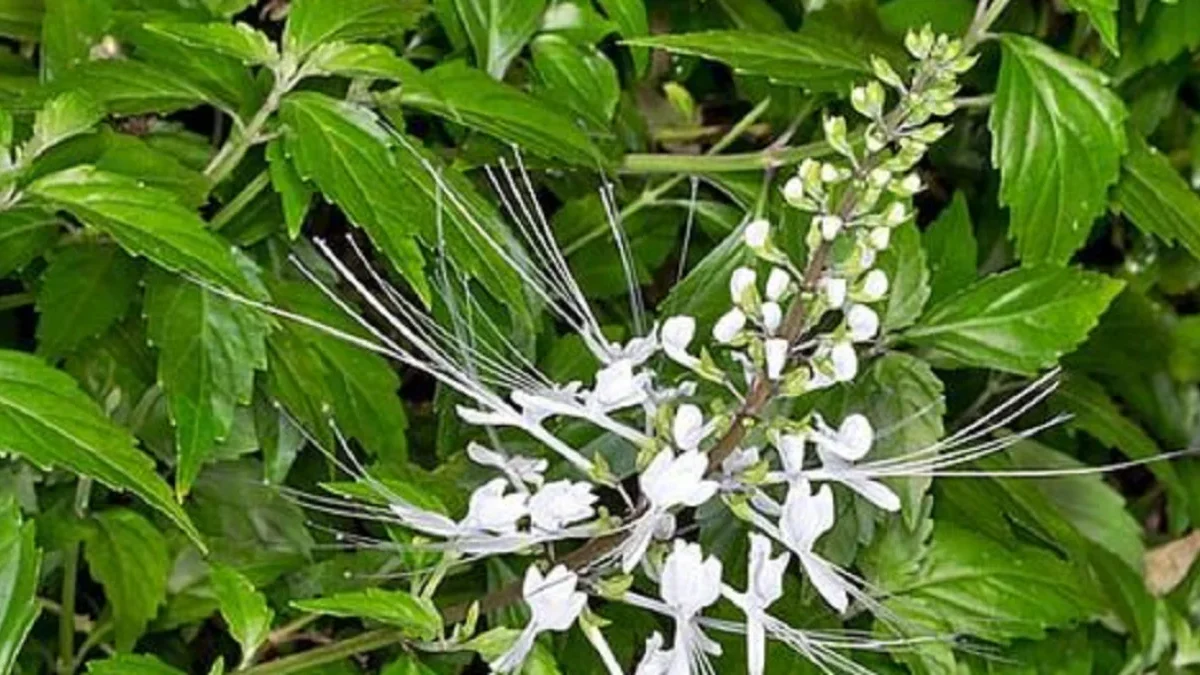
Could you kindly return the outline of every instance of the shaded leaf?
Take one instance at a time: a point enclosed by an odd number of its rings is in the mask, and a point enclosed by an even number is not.
[[[131,654],[120,654],[107,659],[88,662],[88,675],[184,675],[182,671],[163,663],[154,656]]]
[[[978,247],[974,234],[965,196],[962,192],[957,192],[950,203],[922,234],[922,246],[928,259],[930,278],[930,302],[935,304],[971,284],[976,278]]]
[[[510,64],[537,30],[538,24],[546,5],[546,0],[525,0],[521,2],[510,2],[506,0],[453,0],[458,18],[474,52],[477,65],[494,79],[502,79]]]
[[[110,0],[46,0],[40,44],[40,67],[43,81],[51,81],[73,68],[90,60],[91,49],[101,41],[110,22],[113,10]]]
[[[44,14],[44,0],[6,0],[0,4],[0,35],[35,43],[41,36],[41,25]]]
[[[1115,207],[1140,229],[1170,242],[1179,242],[1194,255],[1200,255],[1200,198],[1160,152],[1138,136],[1133,137],[1129,154],[1123,159],[1121,176],[1113,192]]]
[[[57,216],[43,209],[35,207],[17,207],[9,210],[0,211],[0,275],[4,276],[22,268],[51,246],[58,237],[61,222]]]
[[[163,35],[189,47],[209,50],[235,58],[248,65],[259,65],[273,62],[279,58],[275,46],[266,35],[243,23],[201,23],[171,22],[147,24],[146,28],[151,31]]]
[[[336,41],[348,41],[384,37],[400,33],[412,27],[428,8],[427,0],[295,0],[290,10],[283,40],[285,49],[299,60],[320,44]]]
[[[42,284],[38,291],[36,308],[39,313],[37,332],[39,352],[50,357],[60,356],[71,351],[86,339],[97,336],[126,314],[137,293],[141,269],[140,265],[115,245],[87,241],[56,250],[44,274]]]
[[[313,190],[302,178],[286,153],[282,142],[277,139],[268,143],[266,151],[272,185],[280,197],[288,235],[293,239],[299,235],[312,200]]]
[[[262,594],[257,591],[248,579],[233,569],[222,565],[216,565],[211,570],[210,577],[221,611],[230,632],[242,648],[243,663],[247,663],[257,649],[268,637],[274,615]]]
[[[36,157],[46,150],[70,138],[91,130],[104,116],[104,111],[92,97],[80,92],[71,92],[51,98],[37,114],[34,121],[33,134],[22,150],[27,156]]]
[[[165,601],[170,563],[165,539],[153,524],[137,513],[128,509],[116,508],[95,514],[89,522],[93,525],[88,531],[84,552],[90,574],[104,587],[106,598],[112,611],[117,648],[122,651],[130,650],[149,622],[157,615],[159,606]]]
[[[1067,4],[1073,9],[1086,14],[1092,26],[1100,36],[1106,48],[1114,54],[1120,53],[1117,38],[1117,20],[1118,0],[1067,0]]]
[[[620,94],[620,85],[615,67],[602,52],[591,46],[578,46],[557,35],[543,35],[534,40],[531,46],[534,66],[541,85],[541,95],[544,100],[566,106],[578,116],[601,128],[607,128],[616,109]]]
[[[608,17],[615,22],[622,37],[628,39],[649,35],[649,21],[644,0],[598,0],[598,3]],[[649,62],[648,51],[645,47],[631,47],[631,52],[636,72],[639,76],[644,75]]]
[[[344,617],[360,617],[399,627],[410,635],[430,640],[441,631],[441,618],[431,601],[413,596],[402,591],[369,588],[364,591],[338,594],[331,597],[294,601],[293,606],[304,611]]]
[[[0,673],[10,673],[23,643],[40,611],[36,596],[42,553],[36,546],[34,522],[22,523],[21,513],[16,501],[6,496],[0,503]]]
[[[110,114],[135,115],[153,112],[166,113],[196,107],[212,98],[203,88],[183,77],[177,72],[130,59],[90,61],[75,68],[55,80],[46,90],[45,94],[76,91],[85,93],[101,103]]]
[[[926,262],[926,255],[921,245],[921,234],[911,221],[892,230],[890,246],[880,255],[879,268],[886,273],[889,281],[889,289],[886,301],[886,308],[880,311],[883,330],[893,331],[909,326],[917,320],[930,295],[930,272]]]

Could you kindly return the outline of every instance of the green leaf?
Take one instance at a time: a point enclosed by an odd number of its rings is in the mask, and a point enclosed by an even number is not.
[[[1117,36],[1117,20],[1118,0],[1067,0],[1067,4],[1073,9],[1086,14],[1092,26],[1100,36],[1106,48],[1115,55],[1120,53]]]
[[[220,610],[232,635],[242,648],[243,663],[248,663],[259,646],[263,644],[269,635],[274,614],[263,595],[257,591],[248,579],[233,569],[222,565],[216,565],[211,569],[210,577],[214,591],[220,606]]]
[[[167,665],[163,663],[153,656],[132,654],[120,654],[104,660],[92,661],[88,663],[88,675],[185,675],[182,671]]]
[[[951,367],[982,367],[1029,375],[1053,365],[1059,357],[1081,343],[1110,302],[1123,287],[1123,283],[1100,274],[1067,268],[1035,267],[1018,269],[987,277],[930,309],[905,335],[906,341],[929,350],[935,362]]]
[[[283,39],[285,51],[300,60],[316,47],[322,44],[335,41],[350,41],[385,37],[403,32],[414,26],[428,8],[427,0],[297,0],[292,3]]]
[[[441,616],[431,601],[413,596],[402,591],[368,588],[363,591],[338,594],[330,597],[296,601],[291,604],[299,610],[342,617],[360,617],[399,627],[410,635],[430,640],[440,634],[442,624]]]
[[[104,116],[104,109],[90,96],[81,92],[71,92],[51,98],[37,114],[34,121],[33,135],[23,148],[23,152],[26,157],[36,157],[52,147],[68,139],[91,130]]]
[[[41,25],[44,14],[44,0],[4,0],[0,5],[0,35],[31,43],[39,40],[41,36]]]
[[[37,295],[37,309],[40,316],[37,328],[39,352],[50,357],[61,356],[71,351],[86,339],[97,336],[126,314],[137,293],[141,269],[137,261],[127,255],[118,246],[92,241],[85,241],[56,250],[47,268]]]
[[[930,276],[930,302],[936,304],[974,282],[976,278],[978,247],[974,234],[965,196],[962,192],[956,192],[951,202],[937,217],[922,234],[922,245],[928,259]]]
[[[279,58],[275,46],[266,35],[245,24],[172,22],[147,24],[146,29],[175,40],[189,47],[209,50],[235,58],[248,65],[259,65],[273,63]]]
[[[80,65],[54,80],[44,93],[51,95],[62,92],[76,91],[87,94],[101,103],[108,113],[127,116],[149,113],[167,113],[199,106],[212,98],[206,90],[175,71],[129,59],[93,61]]]
[[[1099,607],[1094,591],[1086,582],[1086,574],[1045,549],[1017,543],[1005,544],[951,522],[937,521],[925,556],[916,572],[906,579],[892,579],[882,588],[890,593],[885,606],[903,619],[959,634],[968,634],[1003,643],[1018,637],[1041,638],[1047,629],[1067,625],[1091,616]]]
[[[165,538],[150,521],[132,510],[115,508],[94,515],[86,538],[85,553],[90,574],[104,587],[106,598],[112,611],[117,649],[123,651],[130,650],[149,622],[157,615],[159,606],[165,601],[170,560]]]
[[[921,233],[911,221],[892,230],[890,246],[880,257],[879,267],[887,274],[889,285],[886,307],[881,313],[881,324],[885,331],[894,331],[908,326],[917,320],[930,295],[930,271],[926,264],[926,255],[921,245]]]
[[[585,133],[567,116],[538,99],[504,83],[495,81],[461,62],[450,62],[424,72],[423,77],[435,84],[437,88],[401,86],[394,95],[385,98],[384,102],[397,102],[404,106],[411,106],[492,135],[525,151],[587,167],[604,164],[604,158]]]
[[[381,673],[381,675],[436,675],[436,672],[422,664],[414,655],[403,655],[398,659],[390,663]]]
[[[679,283],[673,285],[667,297],[660,306],[660,312],[665,316],[684,314],[694,317],[700,327],[701,335],[711,328],[729,306],[729,279],[736,268],[753,263],[755,254],[744,244],[744,224],[728,236],[696,265],[688,273]]]
[[[230,431],[236,405],[251,403],[255,370],[266,369],[266,350],[264,342],[267,329],[263,316],[257,311],[217,294],[178,276],[157,271],[148,277],[145,304],[148,338],[158,351],[158,380],[166,394],[177,443],[176,493],[181,497],[187,494],[201,466]]]
[[[105,172],[89,166],[81,166],[41,178],[28,187],[30,193],[54,203],[89,225],[107,233],[132,254],[145,256],[170,271],[191,273],[220,285],[252,295],[256,294],[237,265],[229,245],[206,229],[203,221],[192,211],[179,204],[171,193],[144,185],[133,179]]]
[[[206,204],[211,186],[207,178],[199,171],[187,166],[171,154],[156,148],[153,142],[107,130],[101,133],[105,147],[95,161],[96,168],[105,172],[120,174],[142,181],[151,186],[172,192],[183,205],[194,208]]]
[[[1133,38],[1120,65],[1121,75],[1127,75],[1149,65],[1171,61],[1182,53],[1200,47],[1200,5],[1188,0],[1176,2],[1155,2],[1140,25],[1128,36]]]
[[[616,109],[620,94],[620,86],[616,69],[604,54],[592,46],[578,46],[558,35],[541,35],[531,45],[534,66],[539,80],[541,97],[547,101],[566,106],[579,117],[589,121],[600,128],[607,128]]]
[[[407,85],[423,79],[420,71],[410,63],[396,55],[394,51],[385,45],[373,44],[358,44],[342,42],[325,43],[317,48],[309,58],[305,70],[311,70],[321,74],[349,77],[363,77],[399,81]]]
[[[457,15],[475,54],[476,64],[496,81],[502,79],[509,66],[536,31],[546,5],[546,0],[526,0],[522,2],[510,2],[506,0],[453,0]]]
[[[1170,242],[1180,242],[1194,255],[1200,256],[1200,198],[1161,153],[1138,136],[1133,136],[1130,151],[1123,160],[1121,176],[1112,194],[1116,209],[1141,230]]]
[[[806,33],[760,33],[736,30],[723,30],[628,39],[627,44],[662,48],[672,52],[693,55],[726,63],[735,71],[749,75],[764,76],[777,83],[798,86],[818,92],[839,92],[856,80],[870,75],[871,71],[865,55],[854,50],[847,39],[838,39],[833,31]]]
[[[168,517],[203,549],[203,544],[196,529],[172,497],[169,488],[155,472],[153,462],[135,448],[134,440],[128,431],[105,418],[98,405],[84,394],[69,376],[48,366],[40,359],[20,352],[0,350],[0,447],[6,452],[14,452],[45,469],[60,466],[93,478],[114,489],[131,491]]]
[[[41,609],[36,597],[42,554],[35,541],[35,527],[33,522],[22,523],[21,513],[16,501],[6,496],[0,503],[0,673],[10,673],[23,643]]]
[[[0,276],[5,276],[22,268],[51,246],[58,237],[61,221],[57,216],[40,208],[24,206],[19,206],[12,209],[0,212]]]
[[[40,67],[43,82],[49,82],[75,67],[90,60],[92,50],[103,38],[112,18],[113,9],[110,0],[46,0],[46,11],[43,19],[40,49]]]
[[[295,239],[300,232],[312,201],[313,190],[302,178],[287,154],[282,141],[275,139],[266,145],[266,157],[268,161],[271,183],[281,200],[287,232],[290,238]]]
[[[1003,58],[988,125],[993,135],[992,164],[1001,171],[1000,201],[1010,208],[1010,233],[1016,241],[1018,256],[1027,263],[1064,263],[1085,242],[1093,220],[1104,211],[1106,190],[1118,179],[1121,157],[1127,149],[1124,122],[1128,114],[1121,100],[1107,88],[1106,75],[1029,37],[1002,35]]]

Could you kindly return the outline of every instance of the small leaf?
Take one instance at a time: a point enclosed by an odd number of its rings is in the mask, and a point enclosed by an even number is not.
[[[1200,255],[1200,198],[1158,150],[1148,144],[1139,136],[1134,136],[1129,154],[1123,160],[1121,176],[1113,193],[1114,206],[1140,229],[1170,242],[1179,242],[1194,255]]]
[[[309,58],[305,69],[321,74],[349,77],[365,77],[403,82],[407,85],[422,78],[420,71],[410,63],[396,55],[394,51],[385,45],[371,44],[357,44],[342,42],[325,43],[317,48]]]
[[[242,649],[243,663],[248,663],[259,646],[263,644],[269,635],[274,614],[268,606],[263,595],[257,591],[248,579],[233,569],[222,565],[216,565],[211,569],[210,578],[223,616],[231,633]]]
[[[248,65],[259,65],[273,63],[279,58],[274,45],[266,35],[243,23],[199,23],[173,22],[147,24],[146,28],[151,31],[173,39],[189,47],[209,50],[235,58]]]
[[[592,168],[604,162],[604,158],[588,137],[571,119],[545,103],[511,86],[493,80],[460,62],[451,62],[424,72],[422,77],[435,84],[436,88],[401,86],[395,94],[384,98],[384,103],[393,102],[417,108],[489,134],[529,152]]]
[[[148,277],[145,304],[148,338],[158,351],[158,380],[166,393],[177,442],[178,463],[176,477],[176,492],[181,497],[186,495],[201,466],[230,431],[236,406],[250,404],[255,372],[266,368],[265,337],[267,330],[262,316],[256,311],[177,276],[156,270]]]
[[[777,83],[793,85],[820,92],[838,92],[855,81],[871,74],[871,69],[864,55],[853,50],[848,39],[837,40],[834,31],[822,31],[811,34],[797,33],[758,33],[749,31],[726,30],[656,36],[626,40],[628,44],[661,48],[673,52],[698,56],[723,62],[739,73],[766,77]]]
[[[312,201],[313,190],[302,178],[288,156],[280,140],[276,139],[268,143],[266,153],[272,185],[280,197],[282,205],[287,231],[290,238],[295,239],[299,234]]]
[[[26,157],[36,157],[52,147],[70,138],[91,130],[104,116],[104,109],[90,96],[81,92],[71,92],[57,96],[46,103],[35,117],[32,136],[22,150]]]
[[[130,650],[149,622],[157,615],[159,606],[165,601],[170,563],[165,539],[153,524],[137,513],[128,509],[114,508],[95,514],[89,522],[95,526],[88,533],[84,550],[90,574],[102,585],[114,618],[114,630],[117,648],[122,651]]]
[[[36,545],[34,522],[22,523],[21,512],[16,502],[6,496],[0,503],[0,601],[0,673],[12,673],[18,652],[40,612],[40,606],[36,597],[42,554]]]
[[[1022,374],[1031,374],[1053,365],[1058,358],[1082,342],[1124,283],[1096,273],[1066,268],[1039,267],[1019,269],[987,277],[930,309],[905,335],[906,341],[929,349],[935,362],[950,367],[982,367]]]
[[[360,617],[399,627],[410,635],[431,640],[440,633],[442,625],[441,616],[430,600],[415,597],[403,591],[369,588],[363,591],[338,594],[330,597],[296,601],[291,604],[299,610],[342,617]]]
[[[992,162],[1001,172],[1000,200],[1010,208],[1010,233],[1017,242],[1017,253],[1025,263],[1065,263],[1085,241],[1094,219],[1104,211],[1106,190],[1118,179],[1121,157],[1127,149],[1124,122],[1128,114],[1121,100],[1108,88],[1106,75],[1029,37],[1002,35],[1003,58],[988,126],[993,134]]]
[[[577,115],[601,128],[607,128],[616,109],[620,94],[620,85],[615,67],[602,52],[591,46],[577,46],[558,35],[542,35],[532,42],[533,63],[541,84],[541,95],[543,99],[567,106]]]
[[[1117,36],[1117,20],[1118,0],[1067,0],[1067,4],[1073,9],[1086,14],[1092,26],[1100,36],[1106,48],[1115,55],[1120,53]]]
[[[385,37],[403,32],[414,26],[428,8],[426,0],[296,0],[292,4],[284,34],[284,49],[299,61],[319,45],[335,41],[350,41]]]
[[[87,241],[58,249],[47,268],[37,295],[37,310],[40,315],[37,328],[39,352],[51,357],[60,356],[71,351],[86,339],[97,336],[124,315],[137,294],[141,269],[137,262],[115,245]]]
[[[885,310],[880,312],[883,328],[887,331],[894,331],[908,326],[917,320],[930,295],[929,270],[926,264],[926,255],[921,246],[921,236],[914,223],[906,223],[892,230],[890,247],[880,256],[879,268],[887,274],[889,285]]]
[[[41,208],[21,206],[0,212],[0,276],[5,276],[22,268],[51,246],[58,237],[61,221],[57,216]]]
[[[256,294],[234,259],[230,246],[206,229],[203,221],[192,211],[180,205],[171,193],[144,185],[135,180],[87,166],[81,166],[41,178],[28,187],[30,193],[54,203],[86,223],[110,235],[130,253],[145,256],[168,270],[193,274],[220,285],[252,295]]]
[[[91,477],[114,489],[131,491],[168,517],[203,549],[203,543],[191,522],[173,499],[168,487],[155,472],[153,462],[134,447],[134,440],[128,431],[105,418],[98,405],[84,394],[69,376],[48,366],[38,358],[17,351],[0,350],[0,447],[6,452],[14,452],[45,469],[62,466],[80,474]]]
[[[130,59],[92,61],[75,68],[56,79],[44,90],[47,95],[76,91],[87,94],[102,104],[108,113],[127,116],[149,113],[167,113],[198,106],[210,100],[211,96],[201,87],[176,72]]]
[[[113,8],[109,0],[46,0],[40,43],[40,64],[42,81],[49,82],[76,67],[89,61],[92,49],[101,41],[112,20]]]
[[[922,234],[922,244],[928,259],[930,275],[930,302],[937,303],[971,284],[976,278],[978,247],[974,234],[965,196],[962,192],[957,192],[950,203]]]
[[[546,5],[546,0],[525,0],[521,2],[513,2],[506,0],[452,0],[458,17],[475,54],[477,66],[496,80],[501,80],[510,65],[536,31]]]
[[[88,662],[88,675],[185,675],[182,671],[162,663],[155,656],[132,654],[120,654],[107,659]]]
[[[646,36],[650,34],[648,14],[646,9],[644,0],[599,0],[598,3],[606,15],[615,22],[622,37],[628,39]],[[648,49],[634,46],[631,50],[635,72],[640,77],[644,75],[649,64]]]

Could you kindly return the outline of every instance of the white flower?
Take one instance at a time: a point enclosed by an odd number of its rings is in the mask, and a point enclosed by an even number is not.
[[[590,518],[594,513],[593,504],[599,499],[592,491],[592,485],[585,482],[573,482],[566,480],[561,480],[546,484],[529,498],[528,509],[533,525],[539,529],[551,532],[561,530],[567,525]]]
[[[548,460],[531,458],[518,455],[508,456],[471,441],[467,447],[467,455],[473,461],[481,465],[496,468],[505,473],[514,486],[520,488],[527,484],[533,486],[540,486],[544,481],[543,474],[548,466]]]
[[[609,343],[608,352],[610,356],[609,364],[624,360],[629,362],[631,367],[639,366],[649,359],[658,350],[658,342],[655,336],[655,330],[651,329],[649,335],[633,338],[623,346],[616,343]]]
[[[890,242],[890,228],[886,227],[876,227],[869,231],[867,242],[871,247],[879,251],[886,250]]]
[[[746,448],[737,448],[732,452],[722,461],[721,468],[723,477],[732,484],[734,477],[749,469],[759,463],[760,459],[760,453],[758,447],[751,446]]]
[[[829,354],[835,380],[839,382],[847,382],[854,379],[858,371],[857,355],[852,345],[848,342],[840,342],[833,345]]]
[[[782,309],[778,303],[774,302],[764,302],[761,308],[762,318],[764,328],[767,333],[773,335],[778,329],[782,321]]]
[[[862,302],[874,302],[884,297],[888,290],[889,285],[887,275],[882,270],[874,269],[868,272],[864,277],[859,295]]]
[[[808,578],[820,595],[832,606],[839,611],[844,611],[849,603],[847,585],[837,574],[829,563],[812,552],[817,539],[833,527],[835,514],[832,491],[828,485],[823,485],[814,496],[807,481],[801,480],[791,484],[779,523],[780,534],[784,544],[796,554]]]
[[[880,321],[877,313],[869,307],[859,304],[853,304],[846,313],[846,321],[849,331],[851,340],[855,342],[863,342],[874,338],[879,331]]]
[[[641,404],[646,400],[649,373],[633,373],[633,363],[629,360],[623,359],[613,363],[597,372],[595,388],[585,397],[588,408],[600,412],[607,412]]]
[[[899,225],[909,218],[908,213],[904,204],[900,202],[893,202],[885,212],[885,223],[889,226],[894,227]]]
[[[762,675],[765,667],[766,632],[764,626],[765,610],[783,595],[783,576],[790,558],[787,552],[776,558],[771,558],[771,544],[768,538],[756,532],[748,534],[750,545],[748,576],[748,586],[745,592],[741,593],[728,589],[725,595],[746,614],[747,664],[747,675]]]
[[[852,464],[866,456],[874,442],[874,431],[866,417],[860,414],[853,414],[846,417],[836,431],[827,426],[820,417],[815,418],[816,426],[812,436],[822,463],[822,469],[808,473],[813,480],[829,480],[843,484],[883,510],[895,512],[900,509],[901,503],[895,492],[882,483],[872,479]]]
[[[746,297],[749,291],[755,287],[757,275],[755,271],[747,267],[738,267],[732,274],[730,278],[730,291],[732,299],[735,304],[741,304]]]
[[[721,654],[720,646],[703,634],[696,619],[702,610],[716,602],[720,596],[722,567],[721,562],[714,556],[705,557],[700,545],[677,539],[664,564],[660,580],[660,595],[675,622],[675,639],[671,652],[670,665],[666,671],[667,675],[687,675],[692,672],[691,665],[699,661],[707,661],[705,654]]]
[[[644,652],[635,671],[635,675],[668,675],[673,657],[673,651],[662,649],[664,641],[662,634],[656,631],[646,640]]]
[[[801,476],[806,453],[806,439],[804,435],[798,434],[784,434],[775,439],[775,446],[779,453],[781,463],[785,474],[790,480]]]
[[[696,324],[694,318],[687,316],[675,316],[666,320],[662,327],[660,334],[663,350],[667,357],[687,368],[694,369],[700,365],[699,359],[687,353],[687,349],[694,337]]]
[[[578,577],[562,565],[556,566],[544,577],[535,565],[530,565],[527,569],[522,588],[523,596],[531,611],[531,619],[510,649],[490,664],[493,672],[504,673],[515,671],[522,665],[538,634],[545,631],[565,631],[576,621],[586,604],[586,594],[577,591]]]
[[[868,419],[863,415],[855,413],[845,417],[836,432],[830,428],[820,416],[815,417],[815,429],[810,436],[820,452],[830,453],[849,461],[857,461],[868,453],[874,441],[874,431]]]
[[[840,233],[844,226],[844,222],[839,216],[833,215],[827,215],[816,218],[822,237],[827,241],[831,241]]]
[[[694,450],[698,448],[700,442],[711,432],[711,428],[705,426],[702,413],[698,406],[691,404],[683,404],[678,407],[673,423],[673,439],[675,444],[681,451]]]
[[[771,301],[777,301],[781,299],[787,291],[791,281],[791,276],[787,271],[778,267],[774,267],[769,274],[766,285],[766,298]]]
[[[845,279],[837,278],[826,278],[821,281],[820,287],[824,299],[831,309],[839,309],[844,304],[847,293],[847,283]]]
[[[766,360],[767,377],[771,380],[777,380],[781,376],[783,369],[786,364],[790,344],[788,340],[780,338],[773,338],[765,341],[764,345]]]
[[[713,329],[713,336],[719,343],[726,344],[731,343],[744,327],[747,319],[745,314],[738,308],[734,307],[721,317],[717,322]]]
[[[708,465],[708,457],[693,449],[676,455],[670,450],[663,450],[658,453],[639,477],[639,486],[649,505],[647,511],[635,524],[621,548],[622,568],[625,573],[630,572],[644,556],[654,534],[664,519],[670,517],[669,510],[677,506],[697,506],[709,500],[718,491],[718,482],[704,479]]]
[[[744,232],[744,239],[747,245],[752,249],[760,249],[766,245],[770,230],[770,223],[765,219],[759,218],[748,223]]]
[[[795,203],[804,199],[805,194],[805,190],[803,182],[798,176],[793,176],[786,181],[783,188],[783,195],[786,201],[794,205]]]
[[[497,478],[475,490],[469,500],[467,515],[460,524],[460,528],[467,531],[488,532],[499,534],[511,534],[516,531],[517,521],[528,514],[527,503],[528,495],[521,492],[504,494],[509,486],[507,479]]]

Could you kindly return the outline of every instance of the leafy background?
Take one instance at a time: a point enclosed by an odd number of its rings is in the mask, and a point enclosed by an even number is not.
[[[767,215],[800,243],[805,226],[776,196],[794,163],[829,152],[819,140],[821,109],[843,109],[850,84],[870,78],[869,53],[903,64],[902,33],[922,24],[961,35],[975,10],[969,0],[206,0],[0,0],[0,144],[7,148],[0,182],[0,672],[125,674],[216,673],[438,673],[479,672],[469,655],[415,656],[402,643],[438,630],[432,608],[403,591],[420,554],[344,547],[331,528],[384,538],[404,536],[301,511],[289,497],[334,475],[305,435],[330,443],[329,416],[357,443],[376,471],[457,512],[480,475],[468,465],[451,395],[372,354],[226,299],[221,287],[357,330],[287,259],[295,255],[329,278],[310,241],[320,236],[342,251],[347,233],[370,240],[382,269],[440,313],[440,284],[466,284],[480,304],[481,333],[508,335],[559,381],[589,376],[582,346],[543,317],[503,260],[480,245],[478,230],[511,237],[482,169],[520,151],[570,266],[616,338],[629,323],[625,284],[597,188],[612,182],[649,306],[711,322],[725,305],[727,273],[743,261],[736,231],[748,213]],[[923,165],[919,222],[899,229],[885,265],[894,284],[874,362],[854,385],[805,403],[830,413],[865,411],[880,428],[926,411],[882,440],[885,453],[923,445],[968,422],[1029,376],[1060,362],[1064,386],[1025,418],[1034,423],[1066,410],[1073,419],[989,464],[988,468],[1064,467],[1143,458],[1191,445],[1200,428],[1200,57],[1200,0],[1013,0],[969,76],[953,129]],[[866,660],[872,672],[1039,673],[1185,672],[1200,662],[1200,573],[1188,569],[1200,546],[1200,462],[1187,458],[1098,479],[908,481],[903,515],[888,521],[851,513],[824,542],[829,559],[857,565],[900,618],[965,639]],[[527,672],[601,673],[579,633],[540,643]],[[441,603],[468,601],[512,581],[518,567],[499,561],[451,577]],[[653,622],[618,605],[599,609],[619,657],[630,663]],[[838,625],[802,585],[791,583],[784,614],[805,626]],[[439,227],[439,195],[429,166],[455,188],[472,220]],[[743,559],[722,521],[700,515],[700,535],[730,566]],[[589,453],[620,452],[613,440],[583,429],[561,430]],[[771,652],[770,672],[813,672],[784,651]],[[485,616],[489,625],[521,625],[519,607]],[[738,672],[736,644],[720,672]]]

